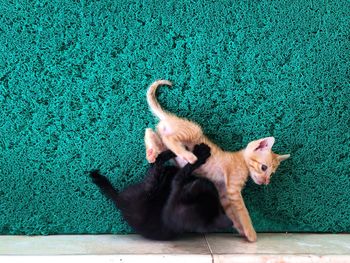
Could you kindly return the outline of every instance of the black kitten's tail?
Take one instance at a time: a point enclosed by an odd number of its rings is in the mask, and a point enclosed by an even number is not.
[[[90,176],[92,179],[93,183],[97,185],[100,189],[102,193],[115,202],[115,203],[118,208],[118,191],[114,188],[109,180],[105,176],[101,175],[99,170],[94,170],[90,172]]]

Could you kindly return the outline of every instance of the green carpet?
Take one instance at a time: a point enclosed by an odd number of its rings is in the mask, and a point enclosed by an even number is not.
[[[162,78],[174,81],[174,89],[161,89],[160,101],[165,108],[196,121],[202,125],[207,135],[225,149],[234,150],[242,148],[251,140],[266,136],[276,136],[274,150],[279,153],[290,153],[292,157],[283,163],[269,186],[256,186],[250,180],[244,192],[245,199],[257,231],[297,231],[334,232],[350,231],[350,106],[350,2],[346,0],[320,1],[235,1],[223,0],[215,1],[175,0],[166,1],[68,0],[53,1],[45,0],[0,0],[0,234],[109,233],[127,233],[131,231],[112,204],[105,199],[88,177],[87,171],[98,167],[120,188],[141,180],[147,167],[143,142],[144,129],[155,125],[156,121],[149,111],[145,98],[146,89],[156,79]]]

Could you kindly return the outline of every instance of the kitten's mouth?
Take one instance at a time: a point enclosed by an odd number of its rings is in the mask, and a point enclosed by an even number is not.
[[[270,179],[268,178],[264,178],[264,179],[253,176],[252,177],[254,182],[259,185],[263,185],[261,184],[268,185],[270,183]]]
[[[259,185],[261,185],[265,182],[258,180],[256,180],[255,183]]]
[[[262,184],[262,181],[257,178],[256,176],[252,175],[251,176],[251,177],[253,180],[255,184],[260,185]]]

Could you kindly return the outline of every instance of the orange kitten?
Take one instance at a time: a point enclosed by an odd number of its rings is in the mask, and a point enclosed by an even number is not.
[[[233,221],[234,226],[240,234],[245,236],[249,241],[254,242],[257,238],[256,233],[252,225],[250,217],[242,198],[241,191],[249,175],[256,184],[268,184],[270,181],[271,174],[275,172],[281,161],[287,159],[291,155],[280,155],[273,153],[271,149],[275,140],[273,137],[269,137],[250,142],[245,149],[235,152],[230,152],[224,151],[212,142],[204,135],[200,126],[195,123],[163,110],[156,99],[156,89],[161,85],[171,86],[171,82],[164,80],[158,80],[151,85],[147,93],[147,100],[150,108],[154,115],[160,120],[157,126],[157,133],[148,128],[145,135],[146,153],[146,157],[149,162],[153,162],[158,154],[163,150],[167,148],[171,150],[178,156],[176,160],[181,167],[188,163],[194,163],[197,158],[192,152],[194,145],[204,143],[210,146],[211,150],[211,155],[205,164],[195,171],[196,174],[205,177],[214,182],[220,194],[220,200],[228,217]]]

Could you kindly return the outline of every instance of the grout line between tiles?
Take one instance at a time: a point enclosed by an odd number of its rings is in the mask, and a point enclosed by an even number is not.
[[[204,233],[204,238],[205,240],[210,253],[212,261],[212,263],[214,263],[214,256],[211,248],[206,235]]]

